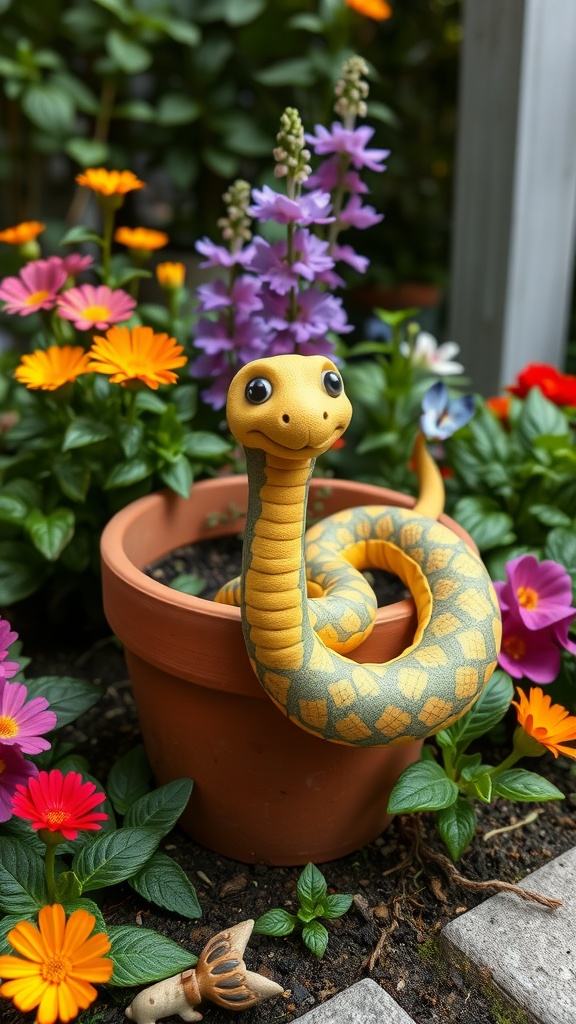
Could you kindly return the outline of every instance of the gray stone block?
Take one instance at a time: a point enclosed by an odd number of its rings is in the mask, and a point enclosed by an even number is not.
[[[399,1024],[414,1024],[413,1020],[383,989],[370,979],[364,979],[298,1018],[298,1024],[350,1024]]]
[[[508,893],[499,893],[443,928],[442,937],[445,948],[461,959],[463,955],[471,964],[490,972],[492,982],[541,1024],[576,1024],[576,847],[523,879],[519,884],[542,895],[563,899],[563,905],[555,911]]]

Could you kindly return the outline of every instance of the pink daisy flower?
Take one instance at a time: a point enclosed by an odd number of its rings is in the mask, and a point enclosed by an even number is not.
[[[36,697],[25,703],[28,693],[27,687],[20,683],[10,683],[5,680],[0,680],[0,743],[10,746],[15,745],[24,753],[35,754],[50,748],[50,742],[40,735],[55,727],[57,720],[56,714],[48,709],[48,701],[43,697]]]
[[[6,620],[0,619],[0,679],[8,679],[14,676],[18,672],[20,667],[18,663],[14,661],[6,661],[9,652],[9,648],[18,638],[18,633],[11,630],[10,623]]]
[[[57,299],[57,293],[64,283],[67,275],[60,259],[55,257],[44,260],[32,261],[22,268],[18,276],[5,278],[0,287],[0,298],[6,303],[5,311],[11,314],[18,314],[22,316],[30,315],[40,310],[48,310],[53,308]]]
[[[539,630],[576,614],[576,610],[572,606],[572,587],[570,577],[564,568],[553,560],[539,562],[534,555],[526,554],[509,561],[506,566],[507,582],[497,582],[495,586],[501,608],[523,624],[528,629]]]
[[[89,255],[83,256],[79,253],[73,252],[66,256],[61,258],[62,263],[67,274],[66,276],[75,277],[93,264],[93,257]]]
[[[18,748],[0,743],[0,822],[6,822],[12,815],[12,799],[18,785],[26,785],[30,776],[37,775],[37,769],[35,765],[24,757]]]
[[[120,289],[112,290],[106,285],[95,286],[90,284],[84,284],[67,290],[58,299],[58,314],[63,318],[72,321],[78,330],[105,330],[111,325],[127,320],[131,315],[137,303],[128,293]]]

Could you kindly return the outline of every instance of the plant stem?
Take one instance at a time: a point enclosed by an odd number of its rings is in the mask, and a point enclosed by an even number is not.
[[[55,861],[57,845],[50,843],[46,845],[45,864],[45,874],[49,903],[56,903],[55,870]]]

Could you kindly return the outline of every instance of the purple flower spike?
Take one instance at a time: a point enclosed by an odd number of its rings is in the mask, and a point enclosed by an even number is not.
[[[333,122],[331,131],[320,125],[316,126],[316,136],[309,134],[305,136],[307,142],[313,146],[316,155],[346,154],[356,169],[367,168],[377,173],[386,170],[383,161],[389,156],[390,150],[372,149],[366,149],[367,145],[374,134],[374,128],[363,126],[353,129],[345,128],[341,122]]]
[[[565,633],[576,614],[576,609],[572,608],[572,587],[570,577],[562,566],[551,560],[539,562],[534,555],[525,554],[508,562],[506,566],[507,583],[499,582],[496,587],[501,607],[530,630],[540,630],[553,624],[567,623]]]
[[[331,208],[331,198],[328,193],[317,190],[293,199],[264,185],[262,190],[254,189],[252,193],[254,204],[247,209],[250,215],[264,221],[273,220],[280,224],[296,223],[304,227],[313,224],[325,224],[333,222],[334,218],[330,216]]]
[[[0,823],[9,820],[12,815],[12,800],[18,784],[26,785],[30,776],[37,776],[37,768],[33,763],[25,759],[18,748],[0,743]]]
[[[23,753],[36,754],[50,748],[50,742],[40,735],[54,728],[57,723],[57,715],[48,709],[48,701],[42,697],[35,698],[25,703],[28,693],[27,687],[20,683],[10,683],[0,679],[0,743],[10,746],[18,746]]]
[[[474,412],[475,404],[474,397],[470,395],[450,399],[446,385],[442,381],[438,381],[428,389],[422,400],[422,415],[420,419],[421,432],[429,439],[445,440],[450,437],[470,420]]]

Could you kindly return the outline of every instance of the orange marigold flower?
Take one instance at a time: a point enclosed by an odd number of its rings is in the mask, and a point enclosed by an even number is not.
[[[391,17],[393,12],[389,4],[384,0],[345,0],[345,2],[350,8],[375,20],[385,20]]]
[[[159,231],[142,227],[133,228],[127,227],[119,227],[114,234],[115,241],[132,249],[147,250],[154,250],[162,248],[168,244],[169,238],[166,233]]]
[[[163,262],[156,265],[156,274],[159,285],[168,290],[179,288],[184,284],[186,268],[183,262]]]
[[[511,399],[506,396],[496,396],[485,399],[485,406],[501,421],[503,425],[507,426],[510,408]]]
[[[519,702],[511,701],[517,710],[517,716],[519,723],[528,734],[557,757],[560,753],[576,759],[576,748],[565,746],[564,742],[576,740],[576,717],[570,715],[562,705],[552,704],[551,697],[539,687],[531,687],[528,697],[521,688],[517,688]]]
[[[89,356],[81,346],[67,346],[52,346],[45,350],[37,350],[30,354],[24,354],[14,373],[15,379],[30,389],[39,389],[49,391],[54,391],[68,383],[75,381],[77,377],[88,371]]]
[[[42,907],[38,915],[38,928],[29,921],[20,921],[7,935],[8,942],[21,956],[6,955],[0,956],[0,976],[5,980],[0,989],[0,995],[12,999],[15,1006],[24,1013],[37,1008],[36,1024],[53,1024],[57,1021],[69,1022],[96,999],[98,992],[92,983],[106,983],[113,973],[113,961],[102,956],[110,950],[110,941],[102,931],[91,935],[97,919],[82,908],[75,910],[67,921],[63,907],[59,904]]]
[[[109,375],[111,383],[120,383],[123,387],[132,382],[141,382],[155,391],[160,384],[176,383],[177,375],[173,370],[186,364],[186,356],[182,355],[183,347],[165,333],[155,334],[151,327],[141,326],[131,328],[114,326],[108,330],[105,337],[95,336],[89,354],[93,360],[87,369]]]
[[[126,171],[108,170],[104,168],[89,168],[75,177],[77,183],[107,197],[114,195],[124,195],[128,192],[146,187],[145,183],[140,180],[132,171]]]
[[[0,241],[12,245],[22,245],[37,238],[37,236],[45,230],[45,225],[37,221],[26,221],[0,231]]]

